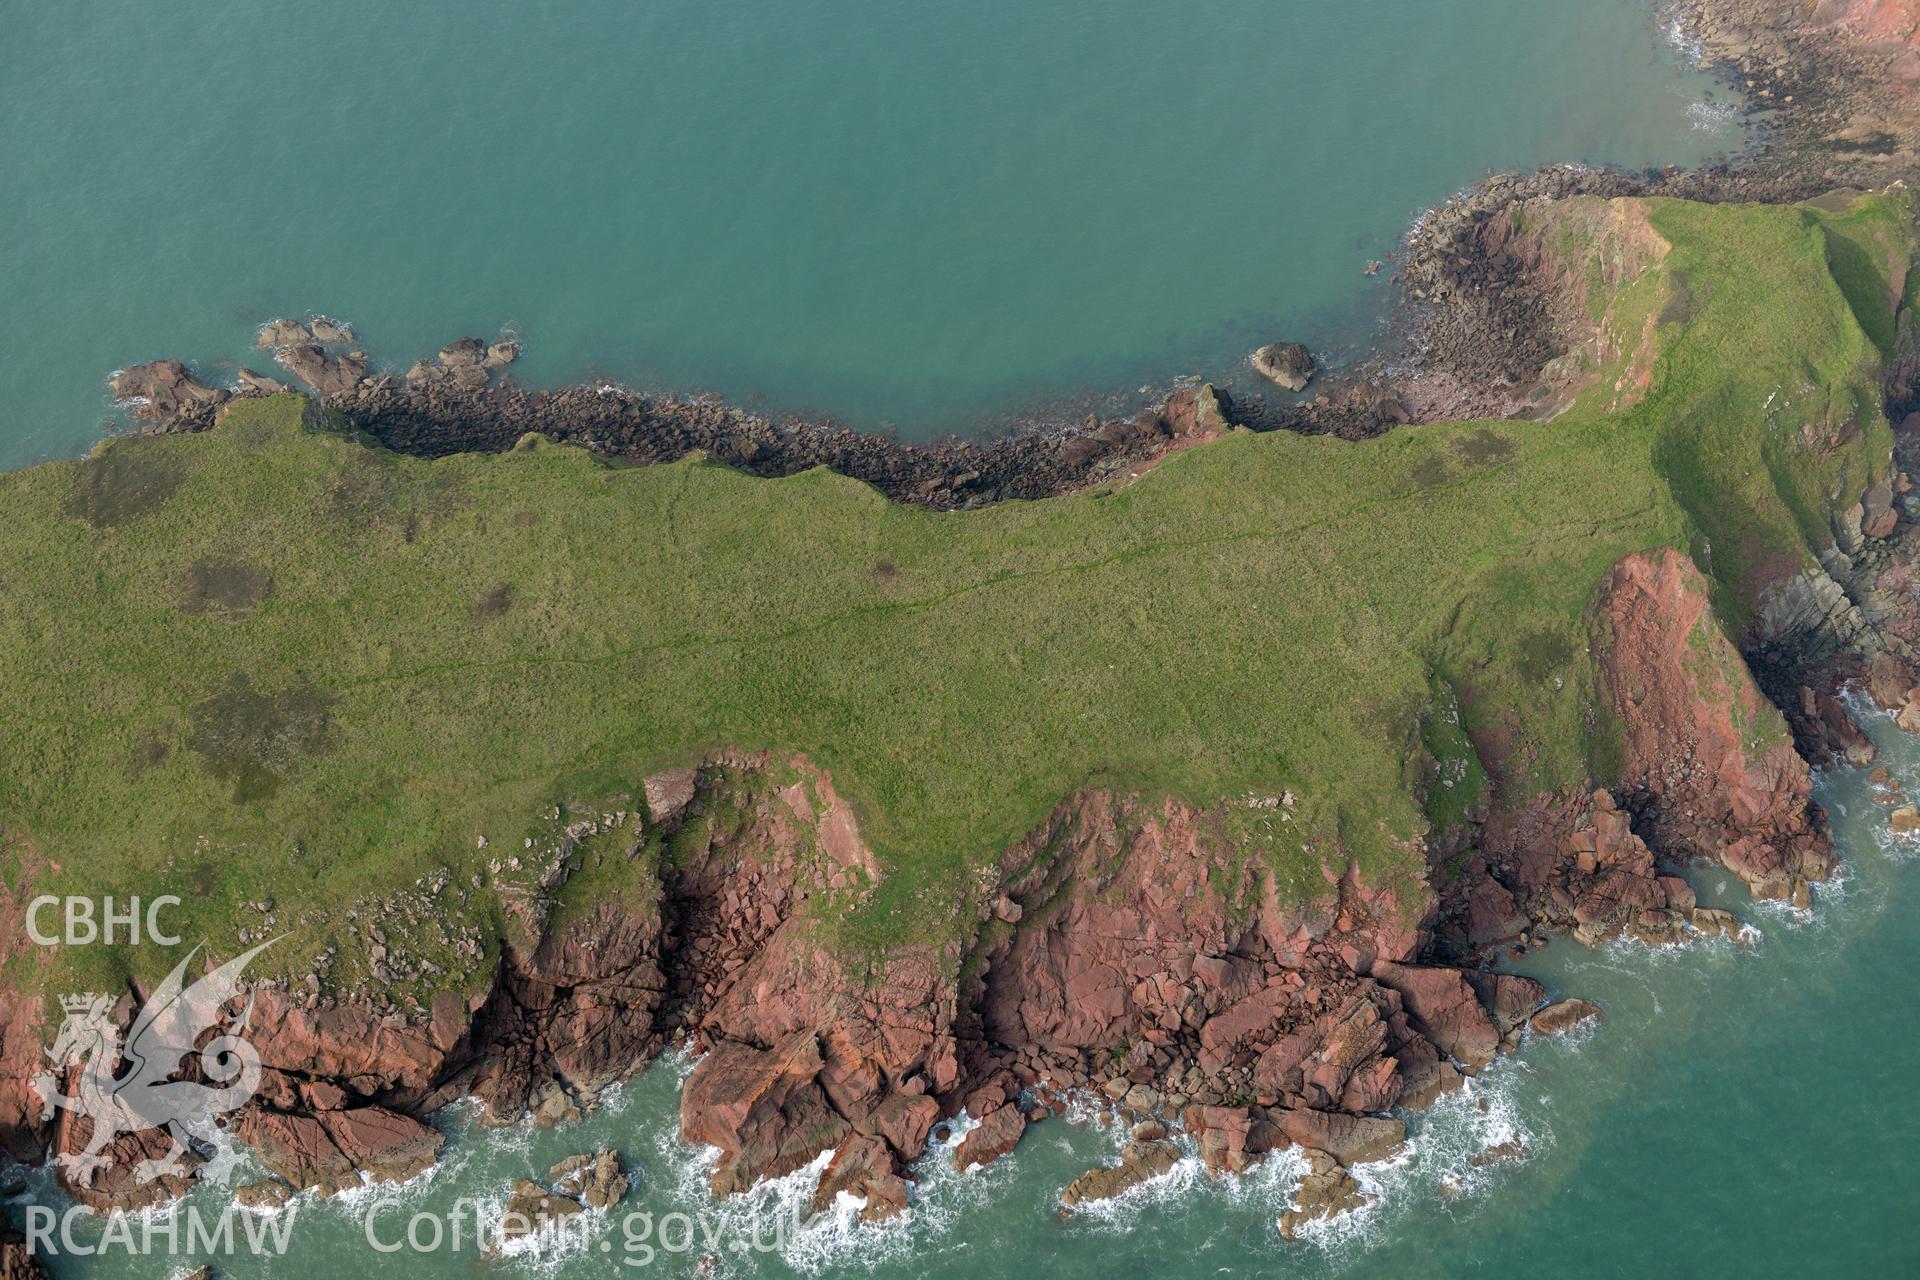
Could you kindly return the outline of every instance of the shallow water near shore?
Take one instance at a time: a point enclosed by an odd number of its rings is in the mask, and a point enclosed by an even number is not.
[[[1690,872],[1703,900],[1731,907],[1754,926],[1749,946],[1719,940],[1660,950],[1622,943],[1593,953],[1561,940],[1515,966],[1605,1008],[1605,1022],[1558,1040],[1527,1039],[1520,1052],[1429,1111],[1410,1115],[1410,1154],[1363,1170],[1362,1183],[1380,1204],[1286,1243],[1276,1229],[1299,1169],[1283,1158],[1242,1180],[1211,1178],[1188,1158],[1167,1177],[1105,1207],[1060,1221],[1057,1194],[1074,1175],[1113,1158],[1124,1135],[1083,1118],[1051,1120],[1031,1130],[1013,1155],[986,1171],[954,1173],[948,1146],[929,1151],[910,1218],[879,1230],[854,1228],[850,1210],[797,1226],[792,1212],[809,1201],[818,1163],[746,1199],[714,1207],[703,1190],[707,1156],[677,1141],[677,1096],[688,1062],[666,1058],[582,1122],[553,1129],[478,1130],[456,1115],[444,1165],[401,1189],[369,1189],[332,1202],[295,1201],[284,1257],[176,1255],[47,1259],[55,1276],[165,1277],[206,1259],[229,1277],[712,1274],[775,1278],[863,1273],[880,1277],[1111,1276],[1729,1275],[1905,1275],[1920,1261],[1920,1226],[1906,1185],[1920,1133],[1909,1085],[1920,933],[1908,926],[1920,888],[1920,842],[1893,838],[1861,772],[1844,770],[1821,780],[1845,867],[1808,913],[1748,901],[1738,882],[1714,867]],[[529,1255],[489,1263],[475,1249],[472,1211],[454,1249],[455,1202],[472,1198],[495,1213],[510,1181],[603,1145],[621,1149],[636,1188],[616,1212]],[[1874,712],[1867,725],[1907,792],[1920,789],[1920,744]],[[416,1213],[441,1223],[442,1244],[421,1255],[404,1244]],[[1475,1155],[1517,1139],[1526,1159],[1474,1166]],[[212,1221],[226,1196],[206,1187],[184,1202]],[[11,1209],[53,1201],[44,1171]],[[83,1247],[99,1236],[90,1218],[74,1229]]]
[[[177,355],[224,384],[237,361],[272,372],[251,336],[265,318],[318,311],[355,322],[377,363],[400,368],[455,337],[514,328],[526,343],[518,377],[536,385],[603,376],[644,388],[716,390],[748,406],[822,413],[913,437],[962,430],[1119,391],[1116,410],[1183,373],[1209,372],[1253,389],[1240,357],[1257,342],[1299,337],[1335,359],[1365,347],[1385,305],[1389,271],[1367,278],[1418,213],[1494,169],[1553,163],[1689,164],[1743,143],[1730,92],[1686,64],[1649,0],[1373,0],[1365,5],[1229,0],[900,5],[863,0],[436,5],[270,0],[77,0],[10,11],[0,57],[0,467],[84,451],[111,413],[100,379],[117,366]]]

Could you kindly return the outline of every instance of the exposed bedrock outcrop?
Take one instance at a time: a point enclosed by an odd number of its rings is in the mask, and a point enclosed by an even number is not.
[[[0,1218],[0,1280],[45,1280],[45,1272],[23,1236],[4,1220]]]
[[[1257,349],[1249,359],[1255,371],[1263,377],[1293,392],[1303,391],[1312,379],[1315,371],[1315,361],[1308,348],[1299,342],[1280,342],[1265,345]]]
[[[1185,1125],[1210,1168],[1240,1172],[1288,1145],[1303,1148],[1313,1173],[1299,1213],[1338,1212],[1360,1196],[1345,1166],[1391,1154],[1405,1136],[1394,1110],[1427,1104],[1526,1034],[1557,1032],[1594,1016],[1578,1001],[1547,1005],[1541,984],[1479,967],[1505,941],[1563,930],[1588,945],[1625,934],[1653,944],[1740,928],[1730,913],[1699,906],[1678,867],[1700,859],[1730,868],[1760,896],[1803,901],[1834,863],[1806,765],[1709,610],[1705,581],[1679,553],[1630,555],[1609,574],[1594,602],[1599,707],[1618,732],[1622,759],[1607,782],[1519,800],[1483,814],[1456,874],[1380,886],[1331,858],[1312,894],[1287,893],[1228,844],[1217,812],[1183,802],[1089,789],[1066,797],[1036,829],[955,890],[966,919],[934,940],[871,949],[839,939],[831,925],[884,875],[829,778],[802,759],[724,752],[644,781],[646,822],[680,836],[654,882],[583,904],[528,900],[482,990],[444,993],[411,1019],[369,994],[259,987],[250,1034],[265,1066],[260,1093],[235,1124],[289,1191],[409,1177],[436,1157],[440,1139],[424,1118],[456,1097],[478,1098],[489,1121],[567,1121],[675,1042],[701,1052],[681,1099],[682,1134],[720,1149],[712,1189],[732,1193],[832,1152],[815,1205],[852,1193],[872,1219],[901,1212],[935,1127],[963,1110],[979,1121],[954,1152],[961,1167],[1001,1159],[1046,1112],[1032,1102],[1082,1090],[1143,1121],[1120,1164],[1074,1181],[1071,1199],[1113,1194],[1166,1168],[1166,1124]],[[462,339],[402,378],[370,372],[346,329],[314,322],[262,332],[281,364],[384,445],[415,454],[510,448],[530,430],[643,464],[700,452],[758,475],[829,466],[901,500],[943,509],[1058,493],[1115,478],[1229,428],[1233,407],[1208,385],[1185,389],[1134,418],[975,444],[906,445],[827,424],[774,422],[707,400],[674,402],[602,386],[531,392],[490,376],[517,352]],[[1570,348],[1621,339],[1592,324],[1578,271],[1512,214],[1522,200],[1568,193],[1811,196],[1833,175],[1781,168],[1654,177],[1566,169],[1492,182],[1431,216],[1402,268],[1426,317],[1426,370],[1453,382],[1424,400],[1361,380],[1329,394],[1322,424],[1364,435],[1407,417],[1550,412],[1559,394],[1549,367]],[[1764,595],[1749,644],[1798,650],[1864,678],[1874,700],[1920,725],[1918,562],[1898,471],[1835,524],[1838,553]],[[48,1017],[40,1002],[0,989],[0,1144],[24,1159],[85,1144],[84,1121],[45,1121],[30,1087]],[[207,386],[176,361],[122,370],[113,387],[154,430],[203,429],[232,398],[271,389],[255,374],[236,393]],[[1872,755],[1821,669],[1775,691],[1809,750],[1857,764]],[[75,1194],[97,1207],[143,1204],[184,1190],[185,1175],[136,1186],[132,1164],[161,1150],[150,1136],[122,1140],[113,1171]],[[1817,18],[1912,50],[1905,5],[1848,0]],[[1598,229],[1619,271],[1656,259],[1664,247],[1626,201]],[[1711,45],[1723,56],[1776,68],[1765,40],[1739,51],[1738,0],[1712,3]],[[1890,401],[1914,396],[1920,346],[1908,333],[1887,374]],[[1863,165],[1906,145],[1869,121]],[[0,939],[19,936],[18,902],[0,897]],[[1845,93],[1814,109],[1853,129]],[[1751,0],[1745,22],[1785,10],[1773,0]]]
[[[1491,816],[1459,878],[1445,882],[1435,931],[1443,954],[1469,956],[1540,929],[1565,932],[1590,945],[1625,934],[1654,945],[1676,941],[1695,931],[1737,936],[1741,926],[1729,912],[1698,906],[1688,881],[1673,872],[1691,862],[1710,862],[1734,871],[1758,897],[1810,901],[1810,882],[1829,875],[1836,860],[1820,809],[1811,801],[1812,773],[1709,608],[1705,580],[1686,558],[1670,550],[1625,557],[1597,593],[1593,614],[1603,702],[1619,733],[1622,756],[1613,789],[1560,793]],[[1506,1035],[1523,1015],[1482,987]]]
[[[467,450],[507,450],[530,431],[641,465],[668,462],[698,452],[754,475],[783,476],[821,466],[866,482],[897,501],[940,509],[973,507],[998,501],[1052,496],[1120,478],[1188,445],[1216,437],[1230,427],[1232,409],[1226,395],[1207,384],[1183,389],[1129,419],[1100,419],[984,440],[912,444],[826,422],[769,419],[708,399],[659,398],[608,385],[531,390],[511,385],[463,386],[451,377],[410,376],[408,382],[373,376],[329,401],[356,427],[396,451],[431,456]]]
[[[419,1120],[379,1106],[352,1106],[285,1113],[258,1106],[246,1110],[237,1130],[238,1136],[252,1147],[264,1166],[296,1190],[315,1188],[326,1194],[360,1185],[364,1181],[403,1182],[433,1166],[443,1141],[439,1133]]]
[[[181,361],[169,359],[134,366],[114,372],[108,380],[113,399],[127,405],[129,416],[138,421],[155,423],[194,422],[210,423],[216,410],[230,398],[230,392],[205,385]]]
[[[797,1168],[825,1148],[858,1141],[863,1175],[887,1188],[923,1152],[934,1122],[963,1108],[984,1121],[963,1140],[957,1163],[985,1162],[1009,1149],[1030,1121],[1014,1105],[1023,1088],[1102,1089],[1131,1111],[1177,1117],[1188,1104],[1219,1105],[1244,1096],[1318,1133],[1342,1131],[1339,1118],[1425,1100],[1459,1080],[1448,1054],[1420,1032],[1402,991],[1432,1018],[1431,1029],[1484,1065],[1499,1037],[1460,971],[1399,964],[1419,950],[1419,926],[1386,893],[1367,893],[1351,878],[1333,877],[1320,900],[1286,908],[1250,871],[1231,892],[1217,887],[1229,861],[1209,814],[1170,802],[1152,805],[1091,791],[1074,797],[1003,859],[1001,882],[982,897],[980,931],[971,944],[895,949],[851,969],[838,951],[819,948],[806,921],[786,922],[700,1022],[710,1049],[688,1080],[681,1109],[684,1136],[722,1148],[713,1186],[721,1193]],[[1083,1186],[1128,1185],[1154,1166],[1150,1141],[1141,1158]]]
[[[296,377],[323,396],[338,396],[350,391],[367,372],[368,362],[364,353],[353,351],[334,355],[315,342],[282,347],[275,352],[275,360]]]
[[[963,1108],[983,1121],[956,1156],[967,1164],[1002,1154],[1031,1121],[1015,1107],[1021,1091],[1098,1090],[1126,1111],[1184,1120],[1220,1168],[1237,1168],[1289,1141],[1347,1162],[1376,1157],[1398,1141],[1398,1122],[1379,1113],[1426,1103],[1511,1044],[1546,994],[1531,980],[1435,964],[1429,933],[1437,908],[1330,870],[1322,893],[1303,901],[1283,900],[1260,871],[1227,855],[1213,814],[1185,805],[1089,790],[1069,798],[980,884],[977,930],[955,942],[864,953],[857,965],[826,944],[805,913],[784,916],[725,988],[682,1020],[708,1052],[689,1080],[681,1109],[684,1135],[722,1148],[713,1183],[720,1193],[799,1167],[828,1146],[848,1151],[840,1185],[872,1185],[882,1205],[898,1206],[904,1165],[923,1152],[934,1122]],[[1623,808],[1607,790],[1545,798],[1494,824],[1463,892],[1440,909],[1465,955],[1536,926],[1567,928],[1589,943],[1627,931],[1651,943],[1739,928],[1728,913],[1697,907],[1687,881],[1656,866],[1656,852],[1675,860],[1709,859],[1733,869],[1761,893],[1795,897],[1833,865],[1804,766],[1707,608],[1704,581],[1681,556],[1662,553],[1623,560],[1599,593],[1605,689],[1624,728]],[[1145,1158],[1088,1177],[1125,1185],[1153,1164]],[[778,858],[764,874],[789,883]]]
[[[1707,859],[1732,869],[1763,895],[1798,897],[1833,864],[1804,765],[1707,608],[1704,580],[1681,555],[1661,551],[1622,560],[1593,605],[1604,698],[1620,726],[1624,757],[1616,790],[1576,790],[1489,814],[1464,870],[1434,890],[1416,880],[1376,886],[1347,865],[1327,866],[1314,892],[1282,894],[1260,860],[1240,857],[1217,810],[1091,788],[1064,799],[1038,827],[956,888],[964,918],[931,941],[852,946],[832,927],[884,874],[832,780],[802,757],[725,751],[645,781],[646,823],[672,835],[675,854],[649,879],[566,909],[546,898],[525,904],[486,990],[440,996],[425,1015],[407,1018],[363,995],[259,987],[251,1033],[266,1071],[238,1130],[286,1185],[326,1192],[365,1179],[404,1179],[434,1159],[440,1137],[421,1118],[456,1097],[475,1096],[493,1121],[569,1119],[594,1106],[598,1093],[682,1040],[702,1054],[683,1090],[684,1137],[721,1149],[711,1184],[722,1195],[836,1152],[819,1189],[823,1205],[844,1189],[882,1218],[909,1203],[909,1164],[926,1152],[934,1126],[964,1110],[980,1121],[955,1153],[962,1166],[1002,1157],[1060,1094],[1081,1090],[1146,1123],[1136,1159],[1083,1178],[1078,1196],[1154,1177],[1163,1124],[1185,1124],[1211,1167],[1236,1171],[1291,1143],[1341,1166],[1389,1153],[1402,1139],[1396,1108],[1423,1106],[1512,1046],[1547,997],[1538,982],[1470,967],[1506,939],[1561,928],[1590,943],[1625,932],[1653,943],[1740,927],[1728,913],[1702,909],[1668,863]],[[44,1125],[18,1084],[40,1041],[33,1011],[12,1008],[0,1046],[8,1071],[0,1128],[16,1151],[73,1150],[85,1135]],[[110,1180],[81,1192],[94,1203],[128,1205],[179,1192],[185,1178],[148,1187]]]
[[[1811,803],[1811,771],[1778,725],[1776,714],[1708,610],[1705,580],[1685,557],[1671,550],[1629,558],[1616,567],[1601,593],[1602,681],[1627,747],[1620,785],[1653,847],[1671,855],[1716,861],[1739,875],[1759,898],[1800,897],[1809,879],[1823,879],[1834,866],[1833,850]]]

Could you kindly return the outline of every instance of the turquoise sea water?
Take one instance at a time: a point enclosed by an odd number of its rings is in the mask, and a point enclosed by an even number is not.
[[[677,1142],[677,1089],[687,1063],[668,1059],[622,1089],[603,1112],[561,1128],[476,1131],[455,1115],[447,1164],[410,1185],[294,1207],[284,1257],[213,1257],[222,1276],[263,1278],[702,1274],[765,1278],[865,1273],[891,1280],[1042,1275],[1099,1280],[1109,1277],[1745,1276],[1911,1276],[1920,1265],[1920,1227],[1909,1180],[1920,1135],[1912,1094],[1914,974],[1920,971],[1920,841],[1893,838],[1862,774],[1848,770],[1821,780],[1846,868],[1806,913],[1748,902],[1738,882],[1715,868],[1691,873],[1703,900],[1728,906],[1753,924],[1750,946],[1719,940],[1659,951],[1624,943],[1595,953],[1559,941],[1522,963],[1556,994],[1581,994],[1604,1006],[1605,1023],[1564,1040],[1530,1040],[1463,1092],[1410,1119],[1411,1156],[1363,1175],[1379,1206],[1293,1244],[1276,1232],[1297,1170],[1283,1159],[1242,1180],[1210,1178],[1192,1160],[1098,1214],[1059,1221],[1057,1193],[1074,1175],[1111,1158],[1125,1135],[1063,1118],[1032,1128],[1014,1154],[986,1171],[953,1173],[949,1148],[936,1147],[922,1160],[920,1197],[906,1223],[875,1231],[829,1217],[779,1233],[812,1192],[809,1172],[717,1209],[704,1194],[705,1156]],[[434,1252],[380,1252],[404,1242],[415,1215],[454,1222],[456,1200],[474,1197],[495,1213],[512,1178],[540,1174],[562,1156],[612,1145],[635,1167],[636,1189],[619,1210],[540,1253],[495,1264],[480,1259],[469,1224],[458,1252],[448,1226]],[[132,1257],[54,1259],[56,1276],[166,1278],[207,1255]],[[1920,743],[1872,712],[1867,724],[1909,795],[1920,787]],[[1516,1138],[1530,1149],[1526,1160],[1474,1168],[1473,1155]],[[12,1207],[57,1203],[42,1172]],[[184,1202],[215,1221],[226,1196],[204,1188]],[[83,1247],[97,1240],[97,1223],[76,1230]]]
[[[1237,366],[1251,344],[1288,336],[1349,353],[1372,332],[1387,282],[1361,273],[1397,243],[1413,216],[1492,169],[1553,162],[1688,163],[1741,144],[1728,93],[1684,64],[1647,0],[980,0],[526,0],[520,1],[69,0],[7,7],[0,72],[0,466],[83,450],[110,413],[100,379],[115,367],[173,354],[226,381],[237,358],[269,370],[250,342],[261,319],[317,311],[356,322],[375,360],[400,367],[456,336],[516,328],[527,344],[522,380],[549,384],[602,375],[643,387],[717,390],[753,404],[818,411],[912,435],[966,429],[1037,405]]]

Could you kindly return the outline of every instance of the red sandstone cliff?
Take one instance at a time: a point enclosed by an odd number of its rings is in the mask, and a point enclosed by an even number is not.
[[[1808,882],[1830,875],[1835,860],[1819,809],[1812,803],[1810,770],[1709,609],[1706,581],[1684,556],[1666,549],[1622,559],[1602,585],[1593,608],[1601,697],[1620,736],[1622,756],[1613,788],[1549,797],[1490,821],[1464,878],[1446,888],[1440,931],[1455,948],[1471,951],[1545,927],[1591,943],[1626,933],[1651,943],[1672,942],[1690,929],[1726,933],[1739,927],[1727,912],[1697,907],[1691,887],[1674,871],[1695,860],[1723,865],[1741,877],[1757,897],[1808,900]]]
[[[1737,873],[1760,898],[1804,898],[1806,880],[1824,878],[1833,868],[1833,852],[1813,813],[1810,772],[1736,651],[1708,610],[1705,579],[1683,555],[1666,550],[1621,561],[1602,590],[1601,624],[1608,641],[1602,651],[1603,687],[1625,739],[1626,758],[1618,785],[1629,805],[1643,817],[1647,838],[1661,853],[1717,861]]]
[[[1336,1165],[1389,1151],[1400,1139],[1392,1108],[1423,1105],[1508,1047],[1545,995],[1537,983],[1447,964],[1538,928],[1567,929],[1588,943],[1626,931],[1653,942],[1737,925],[1724,913],[1696,909],[1689,887],[1655,861],[1715,860],[1767,895],[1796,895],[1833,865],[1803,764],[1708,610],[1705,580],[1676,552],[1625,558],[1600,588],[1594,610],[1603,695],[1621,729],[1624,762],[1616,788],[1549,797],[1488,819],[1465,877],[1390,892],[1334,865],[1308,900],[1283,898],[1257,864],[1236,856],[1219,811],[1089,789],[1070,797],[961,895],[972,921],[949,942],[867,951],[835,945],[825,925],[883,874],[829,778],[798,757],[717,753],[696,769],[648,779],[648,823],[682,832],[678,856],[650,889],[593,905],[553,926],[550,906],[530,907],[489,988],[469,1001],[443,994],[425,1018],[383,1012],[367,994],[339,998],[261,987],[251,1032],[267,1073],[238,1130],[287,1184],[331,1190],[362,1178],[407,1178],[435,1159],[440,1138],[416,1117],[467,1093],[496,1121],[568,1119],[680,1037],[704,1053],[683,1091],[682,1134],[721,1149],[713,1189],[730,1193],[836,1150],[821,1191],[852,1190],[880,1217],[908,1203],[907,1165],[925,1152],[933,1126],[963,1109],[981,1120],[961,1158],[985,1163],[1012,1148],[1040,1110],[1031,1099],[1096,1089],[1127,1113],[1186,1123],[1212,1166],[1236,1170],[1291,1142]],[[0,1129],[21,1149],[75,1149],[84,1123],[42,1124],[21,1075],[35,1064],[42,1029],[31,1005],[0,1004]],[[181,1186],[137,1187],[115,1174],[81,1196],[96,1205],[137,1203]],[[1137,1141],[1138,1170],[1156,1168],[1157,1138]],[[1088,1185],[1125,1185],[1123,1165]]]

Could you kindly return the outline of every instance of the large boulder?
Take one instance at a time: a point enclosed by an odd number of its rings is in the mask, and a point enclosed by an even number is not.
[[[313,341],[316,336],[303,323],[287,318],[278,318],[268,322],[259,329],[256,347],[261,350],[270,350],[290,345],[303,344]]]
[[[582,1212],[582,1205],[575,1199],[552,1192],[529,1179],[521,1178],[513,1183],[504,1205],[494,1246],[496,1250],[503,1245],[523,1237],[532,1236],[564,1222]]]
[[[1314,376],[1315,362],[1307,346],[1297,342],[1266,344],[1252,354],[1251,363],[1257,373],[1290,391],[1297,392],[1304,390]]]
[[[1789,721],[1796,733],[1803,752],[1813,762],[1822,764],[1841,763],[1857,769],[1871,764],[1877,756],[1877,748],[1840,702],[1830,695],[1806,685],[1799,687],[1797,715],[1789,708]]]
[[[261,1211],[272,1211],[283,1207],[293,1199],[296,1193],[288,1183],[276,1178],[267,1178],[237,1186],[234,1191],[234,1201],[243,1208]]]
[[[280,381],[250,369],[242,368],[236,371],[236,378],[246,391],[264,395],[280,394],[290,389]]]
[[[802,1029],[771,1050],[760,1050],[739,1042],[723,1042],[710,1051],[688,1079],[682,1096],[682,1136],[686,1141],[718,1146],[727,1153],[714,1170],[710,1184],[716,1197],[745,1190],[760,1178],[783,1176],[808,1163],[818,1151],[836,1146],[851,1134],[851,1126],[830,1101],[819,1080],[824,1064],[816,1033]]]
[[[1184,1117],[1186,1128],[1197,1141],[1200,1157],[1209,1169],[1219,1172],[1244,1173],[1272,1151],[1286,1148],[1291,1141],[1272,1120],[1266,1107],[1195,1106],[1188,1107]]]
[[[327,317],[321,316],[314,318],[309,327],[313,340],[326,345],[351,345],[354,341],[354,334],[349,324],[335,321]]]
[[[1501,1037],[1475,991],[1460,969],[1409,965],[1381,961],[1372,969],[1374,978],[1399,993],[1415,1029],[1468,1070],[1479,1071],[1491,1063]]]
[[[1201,440],[1213,438],[1230,429],[1230,401],[1226,393],[1217,389],[1209,382],[1178,390],[1169,395],[1162,408],[1160,418],[1166,430],[1175,438]]]
[[[955,1167],[963,1171],[975,1165],[986,1166],[1012,1150],[1026,1129],[1027,1121],[1017,1104],[1009,1102],[987,1113],[976,1127],[967,1133],[954,1151]]]
[[[1326,1152],[1346,1166],[1390,1158],[1401,1150],[1405,1143],[1405,1125],[1400,1119],[1385,1116],[1357,1115],[1301,1109],[1276,1109],[1270,1112],[1280,1131],[1300,1146]]]
[[[1868,673],[1867,688],[1870,696],[1875,703],[1886,710],[1900,711],[1910,699],[1910,695],[1920,684],[1920,676],[1912,666],[1890,652],[1881,651],[1873,657]]]
[[[484,362],[487,352],[486,345],[476,338],[463,337],[443,348],[438,355],[441,366],[450,370],[463,366],[479,366]]]
[[[629,1190],[629,1179],[615,1150],[605,1149],[591,1154],[580,1154],[558,1162],[549,1169],[555,1192],[580,1200],[589,1208],[604,1209],[618,1203]]]
[[[1281,1234],[1288,1240],[1296,1239],[1302,1227],[1311,1222],[1329,1219],[1367,1206],[1372,1200],[1363,1194],[1356,1180],[1330,1153],[1314,1150],[1308,1152],[1309,1170],[1296,1189],[1292,1207],[1283,1214],[1280,1224]]]
[[[891,1093],[863,1115],[857,1117],[855,1127],[861,1133],[881,1138],[905,1158],[914,1158],[926,1148],[930,1133],[939,1116],[939,1104],[933,1097],[923,1094]]]
[[[876,1137],[860,1136],[846,1141],[837,1148],[818,1184],[811,1208],[815,1215],[830,1209],[842,1191],[865,1201],[859,1215],[863,1221],[881,1221],[895,1217],[906,1209],[909,1201],[909,1186],[901,1172],[897,1158],[887,1144]]]
[[[296,1189],[317,1188],[322,1195],[329,1195],[367,1181],[404,1182],[433,1166],[443,1141],[442,1135],[420,1121],[376,1105],[345,1110],[308,1114],[279,1112],[257,1107],[244,1115],[238,1130],[240,1138],[254,1149],[262,1165]]]
[[[1492,1016],[1496,1029],[1503,1038],[1521,1026],[1545,1002],[1545,987],[1537,980],[1520,975],[1470,972],[1466,975]]]
[[[1581,999],[1567,999],[1550,1004],[1533,1015],[1529,1025],[1536,1034],[1555,1035],[1563,1033],[1582,1023],[1603,1018],[1605,1014],[1596,1006]]]
[[[1472,945],[1481,946],[1520,936],[1529,930],[1531,922],[1511,891],[1498,881],[1489,877],[1476,882],[1468,894],[1468,940]]]
[[[1124,1148],[1119,1165],[1090,1170],[1073,1180],[1062,1194],[1063,1202],[1069,1209],[1086,1202],[1112,1198],[1170,1171],[1180,1158],[1177,1145],[1165,1139],[1147,1142],[1131,1142]]]
[[[341,395],[352,389],[367,374],[368,364],[363,352],[349,352],[341,356],[331,356],[318,344],[306,343],[282,347],[275,352],[275,360],[324,397]]]

